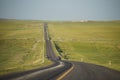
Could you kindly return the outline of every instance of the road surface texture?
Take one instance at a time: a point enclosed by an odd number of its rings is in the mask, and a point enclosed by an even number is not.
[[[22,72],[14,73],[2,76],[0,76],[0,80],[120,80],[120,72],[118,71],[113,70],[108,68],[96,65],[82,62],[67,61],[63,61],[59,59],[60,58],[56,56],[52,48],[51,40],[50,40],[47,29],[48,26],[47,23],[44,23],[44,35],[46,47],[46,57],[53,62],[53,64],[49,66],[43,68],[31,70]]]
[[[72,62],[74,65],[74,69],[66,76],[61,80],[120,80],[120,72],[118,71],[114,71],[116,70],[109,69],[105,67],[99,66],[92,64],[90,64],[82,62]]]

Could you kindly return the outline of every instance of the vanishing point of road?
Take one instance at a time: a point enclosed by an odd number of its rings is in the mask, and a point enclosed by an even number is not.
[[[48,28],[47,30],[48,26],[47,23],[44,23],[44,38],[46,46],[46,57],[53,62],[53,64],[43,68],[34,69],[34,70],[25,71],[21,72],[13,73],[6,75],[0,76],[0,80],[120,80],[120,72],[115,70],[111,69],[105,67],[92,64],[82,62],[68,61],[64,61],[59,58],[61,57],[56,56],[53,50],[51,40],[48,33]]]
[[[63,77],[59,77],[58,79],[67,80],[120,80],[120,72],[115,70],[110,69],[105,67],[92,64],[81,62],[76,62],[72,61],[70,62],[72,65],[72,70]],[[65,74],[63,72],[63,74],[61,76]]]

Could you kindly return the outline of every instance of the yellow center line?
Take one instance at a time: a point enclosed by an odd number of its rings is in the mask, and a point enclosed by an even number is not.
[[[73,65],[70,69],[65,72],[59,77],[58,76],[57,80],[61,80],[69,73],[74,69],[74,65],[72,64]]]

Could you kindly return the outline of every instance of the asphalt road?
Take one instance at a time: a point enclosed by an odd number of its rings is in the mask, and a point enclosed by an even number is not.
[[[74,65],[74,69],[66,76],[61,80],[120,80],[120,72],[118,71],[113,70],[105,67],[99,66],[92,64],[90,64],[82,62],[72,62]]]
[[[53,62],[53,64],[49,66],[42,68],[40,68],[32,70],[21,72],[14,73],[6,75],[0,76],[0,80],[120,80],[120,72],[118,71],[117,71],[104,67],[92,64],[90,64],[82,62],[65,61],[61,61],[58,57],[59,56],[56,56],[52,48],[51,40],[50,40],[47,29],[48,26],[47,23],[44,23],[44,36],[45,40],[44,38],[46,45],[46,57]],[[65,72],[66,72],[69,71],[66,75],[65,76]],[[70,70],[71,66],[72,68],[70,72]],[[72,65],[73,63],[73,67]]]
[[[44,38],[46,46],[46,57],[53,62],[53,64],[46,67],[36,69],[20,72],[12,73],[5,75],[0,76],[0,80],[55,80],[64,72],[69,69],[72,65],[71,63],[65,61],[61,61],[58,56],[56,56],[53,50],[51,42],[49,38],[47,28],[48,26],[45,22],[44,24]]]
[[[73,64],[73,68],[71,72],[67,73],[67,75],[60,79],[65,80],[120,80],[120,72],[115,70],[110,69],[102,66],[97,66],[99,65],[92,64],[81,62],[69,62]],[[51,55],[53,56],[50,58],[57,60],[57,58],[54,53],[54,51],[52,51],[53,50],[50,42],[49,42],[51,40],[47,39],[45,39],[49,41],[47,42],[46,40],[46,43],[51,46],[47,46],[51,48],[52,49],[48,50],[47,49],[48,53],[50,53],[48,56]],[[61,77],[63,75],[62,73]],[[44,32],[46,32],[45,30]],[[51,53],[49,52],[51,51]],[[47,24],[46,25],[47,27]]]
[[[46,79],[48,80],[56,80],[62,73],[66,71],[70,68],[71,68],[72,64],[69,62],[65,61],[61,61],[59,57],[57,56],[56,55],[53,50],[53,49],[50,37],[49,38],[48,28],[47,30],[48,26],[47,23],[44,23],[44,35],[46,46],[46,57],[50,60],[55,64],[58,64],[58,66],[60,62],[63,66],[59,69],[57,69],[55,73],[55,71],[51,71],[53,72],[52,75],[55,75],[49,78]],[[46,77],[48,77],[47,75]],[[50,73],[50,75],[51,75],[51,74]]]

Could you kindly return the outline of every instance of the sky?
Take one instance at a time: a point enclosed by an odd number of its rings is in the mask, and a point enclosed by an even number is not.
[[[83,20],[120,20],[120,0],[0,0],[0,18],[17,19],[25,19],[42,20],[70,20],[74,21]]]

